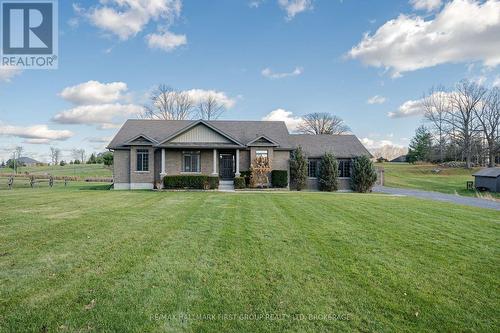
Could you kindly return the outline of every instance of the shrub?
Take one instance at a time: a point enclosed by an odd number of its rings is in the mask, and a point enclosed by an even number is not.
[[[64,160],[61,160],[59,164],[59,165],[63,167],[64,165],[65,167],[66,163]]]
[[[107,152],[103,154],[102,157],[104,165],[109,166],[113,165],[113,153],[111,152]]]
[[[246,188],[246,182],[244,177],[235,177],[234,180],[234,188],[237,189],[242,189]]]
[[[251,172],[249,171],[241,171],[240,176],[244,178],[245,180],[245,185],[247,188],[250,187],[250,178]]]
[[[376,182],[377,178],[377,174],[375,168],[373,164],[367,156],[362,156],[355,159],[353,163],[353,167],[351,179],[351,186],[353,190],[357,192],[364,193],[370,191],[373,186]]]
[[[203,175],[176,175],[172,176],[165,176],[163,180],[165,188],[170,189],[206,189],[218,186],[218,177],[211,177]],[[214,179],[217,178],[217,181]]]
[[[338,190],[338,177],[339,169],[338,163],[334,155],[330,153],[326,153],[322,158],[319,168],[318,180],[319,186],[320,191],[326,191],[330,192]]]
[[[288,184],[288,172],[285,170],[273,170],[271,173],[271,178],[272,186],[276,188],[286,188]]]
[[[268,157],[257,157],[254,161],[250,166],[250,181],[251,187],[259,187],[263,188],[264,186],[268,186],[269,182],[269,178],[268,176],[271,171],[270,163]]]
[[[300,191],[306,187],[307,181],[307,160],[305,155],[300,145],[292,154],[290,162],[290,170],[291,182],[292,186],[295,190]]]
[[[217,176],[209,176],[208,178],[209,188],[213,190],[219,188],[219,177]]]

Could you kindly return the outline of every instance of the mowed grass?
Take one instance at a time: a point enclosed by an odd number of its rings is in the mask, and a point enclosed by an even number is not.
[[[104,187],[73,184],[71,188],[0,191],[0,332],[332,332],[337,331],[388,332],[492,332],[499,330],[500,288],[500,212],[408,198],[369,194],[276,193],[126,192],[96,190]]]
[[[44,166],[22,167],[18,167],[18,173],[26,173],[37,175],[67,176],[74,176],[82,178],[91,177],[103,177],[112,178],[112,171],[111,167],[104,166],[103,164],[78,164],[80,165],[50,166]],[[10,174],[14,172],[11,168],[0,168],[0,174]]]
[[[474,190],[467,190],[466,185],[466,181],[474,181],[472,174],[481,169],[479,168],[468,169],[460,168],[443,168],[437,165],[427,164],[416,164],[414,165],[406,163],[388,163],[378,164],[377,162],[376,167],[383,167],[385,171],[385,185],[389,187],[407,188],[431,191],[468,196],[500,198],[500,195],[496,193],[480,193]],[[438,174],[432,171],[437,169],[441,170]]]

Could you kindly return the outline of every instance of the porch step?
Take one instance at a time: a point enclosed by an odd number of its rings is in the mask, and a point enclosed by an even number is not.
[[[230,192],[234,191],[234,181],[220,181],[219,184],[219,189],[217,190],[225,192]]]

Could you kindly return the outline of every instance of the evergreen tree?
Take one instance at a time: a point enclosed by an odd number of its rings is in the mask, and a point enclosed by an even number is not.
[[[353,163],[351,179],[351,186],[353,190],[360,193],[364,193],[370,191],[376,182],[377,180],[377,173],[375,168],[371,160],[366,156],[361,156],[354,159]]]
[[[321,162],[320,162],[318,179],[320,191],[326,191],[330,192],[338,190],[338,177],[339,169],[338,162],[334,156],[334,155],[330,153],[326,153],[322,158]]]
[[[97,162],[96,163],[96,158],[94,153],[92,153],[87,163],[88,164],[96,164]]]
[[[422,125],[422,126],[418,127],[415,133],[415,135],[410,142],[409,149],[407,157],[407,161],[411,163],[415,163],[417,161],[427,161],[430,159],[430,155],[432,147],[432,136],[426,127]]]
[[[306,187],[307,177],[307,160],[305,155],[300,145],[292,154],[290,162],[290,174],[292,187],[298,191],[300,191]]]
[[[107,152],[103,154],[102,157],[104,165],[109,166],[113,165],[113,153],[111,152]]]

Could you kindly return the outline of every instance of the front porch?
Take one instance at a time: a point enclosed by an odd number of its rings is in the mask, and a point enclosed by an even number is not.
[[[250,167],[248,162],[249,158],[249,151],[237,149],[220,149],[216,148],[210,149],[198,149],[186,147],[184,148],[161,148],[159,151],[159,158],[160,162],[155,173],[160,181],[166,176],[171,175],[197,175],[216,176],[223,181],[231,181],[242,174],[240,172],[242,165],[245,171]]]

